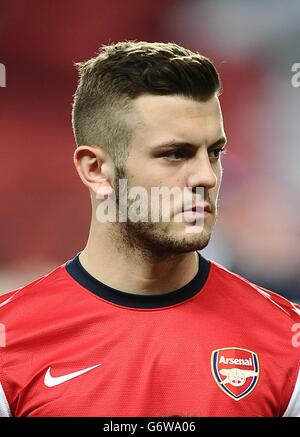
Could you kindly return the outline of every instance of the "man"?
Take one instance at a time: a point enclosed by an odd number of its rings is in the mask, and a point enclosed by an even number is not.
[[[217,216],[217,200],[222,176],[221,155],[225,149],[226,139],[219,100],[220,84],[218,73],[209,59],[172,43],[123,42],[104,47],[98,56],[79,65],[80,79],[74,100],[73,123],[77,146],[74,156],[74,163],[82,181],[89,190],[92,204],[92,219],[87,245],[75,257],[45,276],[22,288],[1,296],[0,320],[6,331],[6,342],[1,351],[1,402],[3,415],[32,416],[300,416],[299,348],[292,338],[294,328],[300,320],[298,309],[286,299],[253,284],[200,255],[200,251],[207,245]]]

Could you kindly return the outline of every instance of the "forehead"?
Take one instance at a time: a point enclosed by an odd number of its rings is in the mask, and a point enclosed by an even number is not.
[[[136,121],[133,133],[133,145],[136,143],[141,144],[141,142],[148,145],[159,143],[163,141],[178,140],[187,141],[193,143],[212,143],[222,136],[224,136],[224,130],[221,109],[218,97],[216,96],[205,102],[201,102],[188,98],[180,96],[165,96],[143,95],[135,99],[133,106],[134,117]]]

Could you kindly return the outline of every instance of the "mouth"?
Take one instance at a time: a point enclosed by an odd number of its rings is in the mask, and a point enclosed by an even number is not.
[[[212,212],[212,206],[208,203],[207,202],[203,204],[198,204],[194,205],[190,208],[186,208],[185,210],[184,206],[178,213],[182,215],[183,219],[186,223],[194,224],[195,222],[202,226],[206,217],[210,215]]]
[[[201,214],[206,213],[212,213],[212,208],[210,204],[209,203],[205,203],[200,205],[195,205],[190,208],[184,209],[184,208],[179,212],[184,213],[188,213],[192,212]]]

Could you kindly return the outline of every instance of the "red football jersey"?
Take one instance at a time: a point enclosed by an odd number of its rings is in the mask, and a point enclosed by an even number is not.
[[[260,416],[300,416],[299,344],[293,338],[300,319],[297,307],[283,297],[263,289],[201,256],[199,272],[187,285],[178,290],[163,295],[143,296],[115,290],[92,277],[80,264],[78,255],[43,277],[19,289],[1,296],[0,319],[2,338],[0,353],[0,411],[2,415],[23,416]]]

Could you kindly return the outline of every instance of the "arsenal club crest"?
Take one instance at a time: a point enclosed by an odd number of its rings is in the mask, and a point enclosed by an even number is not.
[[[217,349],[212,352],[211,365],[213,375],[217,384],[224,392],[235,400],[239,400],[245,397],[253,390],[257,383],[259,376],[259,363],[257,354],[254,352],[246,349],[234,347]]]

